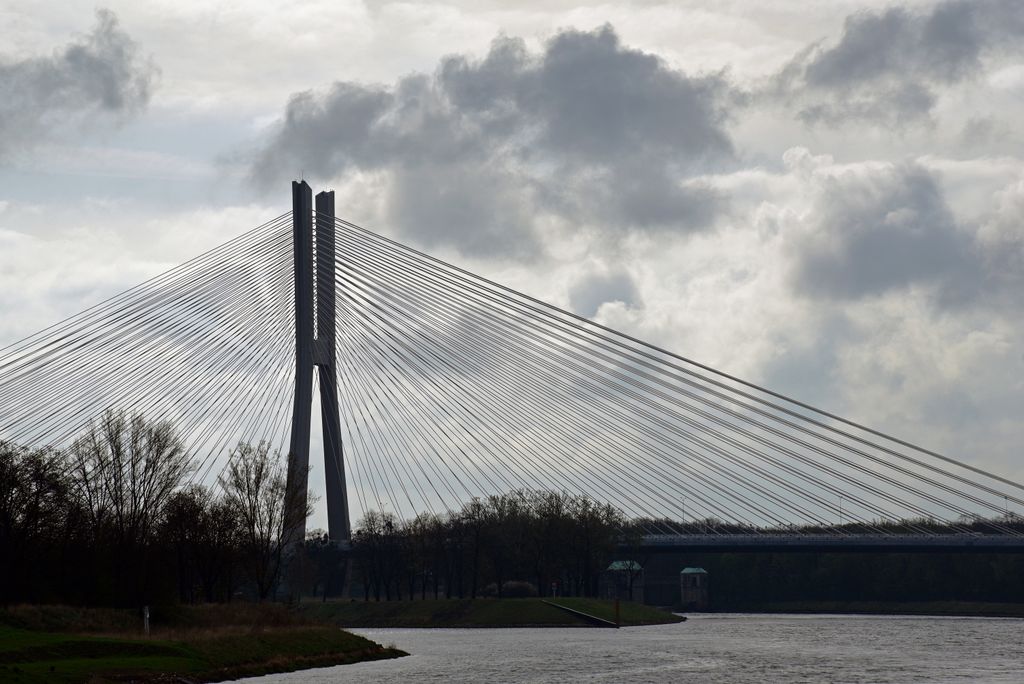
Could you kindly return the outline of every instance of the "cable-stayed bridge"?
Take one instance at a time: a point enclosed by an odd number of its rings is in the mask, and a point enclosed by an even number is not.
[[[293,210],[142,284],[0,350],[0,440],[31,447],[66,447],[106,410],[125,410],[172,423],[199,464],[190,481],[214,484],[238,443],[267,443],[289,457],[289,489],[298,492],[307,488],[313,398],[318,395],[330,538],[345,542],[353,521],[369,511],[388,511],[402,517],[455,511],[475,497],[525,490],[560,490],[613,504],[642,528],[649,548],[901,549],[1024,550],[1024,485],[871,429],[556,308],[336,217],[332,192],[315,197],[304,182],[293,184]],[[306,519],[293,511],[288,535],[301,540]]]

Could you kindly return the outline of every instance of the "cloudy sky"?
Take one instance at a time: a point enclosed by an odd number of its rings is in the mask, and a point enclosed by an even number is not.
[[[938,450],[1024,481],[1024,93],[1024,6],[1017,0],[954,0],[892,4],[870,0],[644,1],[588,5],[560,0],[417,2],[107,2],[2,2],[0,54],[0,345],[17,339],[285,211],[294,177],[338,190],[338,214],[630,334]]]

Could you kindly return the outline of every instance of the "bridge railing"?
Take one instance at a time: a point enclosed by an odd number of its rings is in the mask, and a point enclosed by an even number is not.
[[[1015,548],[1024,547],[1024,536],[1009,534],[964,533],[944,534],[822,534],[773,533],[757,534],[718,534],[648,535],[643,538],[643,546],[664,547],[697,547],[779,546],[783,547],[822,546],[848,547],[853,546],[888,547],[972,547]]]

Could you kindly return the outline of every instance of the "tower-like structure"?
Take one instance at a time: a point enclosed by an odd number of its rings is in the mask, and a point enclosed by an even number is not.
[[[350,528],[339,412],[335,342],[336,328],[335,312],[336,306],[334,191],[320,193],[316,196],[315,217],[311,187],[303,181],[292,183],[293,205],[293,220],[296,371],[287,479],[285,513],[285,542],[290,547],[303,540],[305,533],[313,379],[314,368],[318,373],[322,423],[328,517],[328,535],[334,543],[349,542]]]

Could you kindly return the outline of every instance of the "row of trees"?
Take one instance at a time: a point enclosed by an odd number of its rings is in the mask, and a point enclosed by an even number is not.
[[[347,573],[367,598],[386,599],[495,595],[528,591],[550,592],[554,582],[562,593],[595,595],[598,577],[621,538],[627,523],[617,509],[589,498],[554,492],[517,492],[470,501],[459,510],[442,516],[424,514],[410,521],[399,521],[390,513],[370,511],[357,523],[350,555],[328,541],[321,531],[312,532],[294,557],[286,559],[285,512],[293,508],[287,500],[285,463],[265,445],[238,445],[213,490],[192,483],[198,469],[170,424],[120,412],[108,412],[65,450],[27,449],[0,442],[0,604],[19,602],[60,602],[123,606],[168,602],[224,602],[241,595],[258,601],[272,597],[285,579],[289,594],[339,595]],[[310,514],[309,498],[293,507]]]
[[[282,566],[286,471],[281,459],[265,445],[238,445],[219,480],[217,492],[191,483],[197,467],[170,424],[120,412],[108,412],[66,450],[29,450],[0,442],[0,603],[56,601],[108,605],[133,605],[165,601],[227,601],[243,587],[261,599],[269,596],[277,584]]]
[[[359,522],[353,536],[353,553],[357,577],[365,599],[384,599],[497,596],[534,590],[544,596],[554,590],[567,595],[597,595],[600,572],[605,569],[617,546],[623,542],[626,522],[620,510],[584,496],[548,491],[517,491],[467,502],[460,510],[444,515],[423,514],[404,522],[389,513],[368,512]]]
[[[289,594],[340,595],[347,574],[366,600],[522,595],[526,593],[596,595],[600,574],[614,555],[648,562],[637,553],[643,532],[746,534],[753,529],[717,521],[626,520],[618,509],[585,496],[546,491],[517,491],[470,501],[456,511],[401,520],[388,512],[370,511],[356,524],[350,555],[328,541],[321,531],[310,534],[296,556],[286,563],[286,510],[310,511],[310,500],[287,502],[285,463],[265,445],[238,445],[213,490],[192,483],[198,468],[169,424],[109,411],[66,450],[31,450],[0,442],[0,605],[16,602],[62,602],[101,605],[139,605],[144,603],[229,601],[240,594],[260,601],[272,596],[286,578]],[[1024,530],[1024,520],[1010,513],[996,520],[966,519],[956,526],[925,520],[881,524],[890,532],[929,530],[933,532]],[[871,530],[855,523],[828,528],[798,528],[806,532],[857,533]]]

